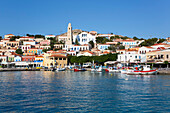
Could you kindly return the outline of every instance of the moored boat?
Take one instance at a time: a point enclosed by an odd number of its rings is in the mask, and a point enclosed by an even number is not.
[[[107,72],[112,72],[116,73],[121,72],[115,68],[110,67],[110,68],[104,70]]]
[[[65,71],[67,69],[65,68],[57,68],[56,71]]]
[[[86,69],[82,68],[75,68],[74,70],[75,72],[82,71],[86,71]]]
[[[98,67],[100,68],[92,68],[91,71],[94,72],[102,72],[102,66]]]
[[[150,75],[157,74],[157,70],[156,69],[152,69],[151,70],[150,65],[146,65],[144,66],[140,66],[139,69],[137,68],[134,70],[128,71],[127,74],[132,75]]]

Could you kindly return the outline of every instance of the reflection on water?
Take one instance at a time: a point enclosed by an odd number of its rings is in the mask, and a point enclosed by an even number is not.
[[[43,112],[105,112],[169,112],[170,108],[170,81],[170,76],[162,75],[130,75],[109,73],[105,73],[97,72],[99,73],[91,72],[76,72],[68,71],[64,72],[36,71],[23,71],[19,72],[0,72],[0,89],[1,87],[0,96],[0,112]]]

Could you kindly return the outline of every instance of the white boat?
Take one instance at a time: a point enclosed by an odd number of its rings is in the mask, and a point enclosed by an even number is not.
[[[106,72],[110,72],[119,73],[120,71],[121,70],[114,69],[111,67],[107,69],[105,69]]]
[[[94,72],[102,72],[102,66],[98,67],[100,68],[92,68],[91,71]]]
[[[126,70],[121,70],[120,72],[123,74],[127,74],[128,71]]]
[[[65,71],[67,69],[65,68],[57,68],[56,71]]]
[[[141,66],[135,70],[128,71],[127,74],[130,75],[150,75],[157,74],[157,70],[155,69],[156,70],[152,70],[150,67],[150,65],[143,65],[145,66]]]

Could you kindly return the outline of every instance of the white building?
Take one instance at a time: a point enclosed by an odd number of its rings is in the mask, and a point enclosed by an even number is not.
[[[75,56],[77,55],[77,52],[75,51],[67,51],[66,53],[70,55]]]
[[[29,44],[25,44],[27,45],[21,45],[21,48],[23,52],[29,50],[27,49],[31,49],[31,45]]]
[[[92,42],[96,43],[96,39],[97,33],[95,34],[91,32],[87,33],[89,32],[83,32],[79,34],[76,38],[76,39],[73,39],[74,44],[76,40],[77,39],[79,43],[81,44],[79,45],[87,44],[91,41],[94,41]]]
[[[47,40],[49,38],[55,38],[55,35],[45,35],[45,39]]]
[[[92,52],[87,50],[88,51],[81,51],[76,55],[79,56],[93,56],[95,54],[93,53]]]
[[[6,34],[8,35],[4,35],[4,37],[5,39],[16,35],[10,34]]]
[[[148,52],[153,51],[158,49],[152,47],[146,46],[142,46],[144,47],[140,47],[138,51],[138,54],[146,54]]]
[[[125,49],[132,48],[136,47],[137,46],[145,40],[138,40],[128,39],[126,40],[122,40],[121,42],[124,47],[125,45]]]
[[[76,51],[77,52],[82,51],[89,50],[89,45],[69,45],[69,49],[66,44],[65,47],[63,47],[64,50],[69,51]]]
[[[97,47],[100,51],[103,51],[109,48],[111,46],[108,44],[98,44]]]
[[[30,44],[31,45],[35,45],[35,41],[23,41],[23,45]]]
[[[118,59],[116,60],[122,63],[140,63],[138,62],[142,63],[145,63],[146,61],[146,54],[138,54],[138,51],[133,51],[124,50],[120,51],[120,54],[118,54]]]
[[[150,47],[152,47],[156,49],[162,47],[166,48],[169,44],[163,43],[158,43],[160,44],[155,44]]]

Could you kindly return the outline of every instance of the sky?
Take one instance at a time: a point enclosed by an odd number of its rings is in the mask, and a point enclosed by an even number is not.
[[[50,34],[58,35],[67,31],[67,27],[68,23],[72,24],[73,29],[81,29],[87,31],[96,31],[99,33],[111,33],[131,37],[146,38],[144,39],[156,37],[159,38],[163,38],[170,37],[170,0],[0,0],[0,36],[7,34],[22,35],[26,35],[27,33],[32,34],[41,34],[45,35]]]

